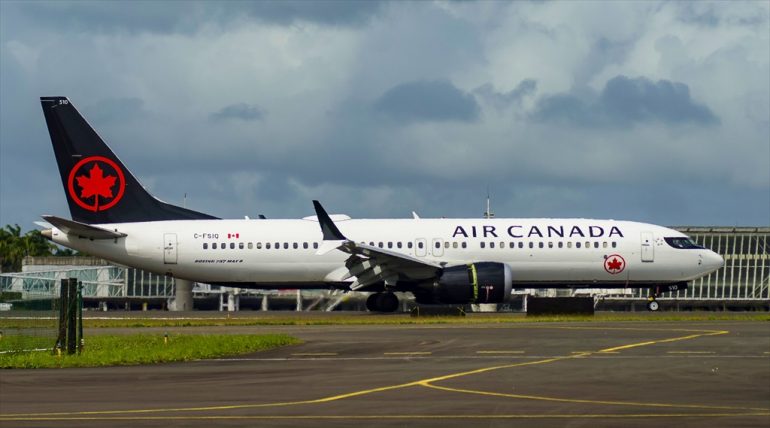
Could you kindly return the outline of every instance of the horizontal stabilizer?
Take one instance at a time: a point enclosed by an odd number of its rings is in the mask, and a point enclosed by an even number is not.
[[[127,236],[126,234],[74,221],[55,216],[45,215],[42,218],[52,225],[68,235],[72,235],[92,239],[110,239],[121,238]]]

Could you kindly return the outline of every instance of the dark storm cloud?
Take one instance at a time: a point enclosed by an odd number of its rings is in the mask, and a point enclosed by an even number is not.
[[[473,92],[487,102],[497,109],[501,110],[513,105],[520,105],[523,99],[528,96],[532,95],[536,92],[537,85],[536,81],[532,79],[525,79],[518,84],[516,88],[508,92],[504,93],[497,92],[492,84],[488,83],[474,90]]]
[[[204,25],[217,24],[221,26],[245,20],[251,20],[282,25],[304,22],[337,26],[354,26],[364,24],[381,9],[382,2],[376,1],[349,1],[333,0],[303,1],[299,0],[243,2],[237,1],[215,2],[165,1],[139,1],[41,1],[25,2],[18,5],[21,12],[37,22],[44,22],[57,28],[85,32],[113,32],[118,31],[164,33],[193,33]]]
[[[376,110],[397,121],[407,123],[423,121],[457,121],[472,122],[478,119],[480,112],[480,108],[473,96],[458,89],[451,82],[443,80],[436,81],[417,81],[400,84],[386,91],[374,104]]]
[[[253,121],[260,120],[265,116],[265,112],[258,106],[244,103],[237,103],[225,107],[214,113],[209,116],[210,120],[215,121],[220,121],[228,119],[237,119],[245,121]]]
[[[545,96],[538,101],[533,117],[539,121],[565,122],[587,127],[608,127],[627,126],[644,122],[660,122],[670,125],[689,123],[704,125],[712,125],[720,123],[718,117],[706,106],[698,103],[691,98],[689,87],[684,83],[661,80],[655,82],[643,77],[632,79],[622,75],[609,80],[600,94],[595,100],[586,101],[576,95],[568,93]]]

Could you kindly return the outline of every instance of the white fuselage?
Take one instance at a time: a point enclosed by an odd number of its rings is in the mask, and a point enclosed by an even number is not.
[[[559,286],[589,287],[653,285],[687,281],[706,275],[722,266],[722,258],[708,249],[678,249],[665,242],[665,237],[685,237],[680,232],[651,224],[624,221],[575,219],[359,219],[336,216],[335,223],[347,239],[448,266],[484,261],[505,263],[512,268],[514,288],[531,288]],[[109,224],[98,226],[126,234],[123,238],[100,240],[74,237],[54,228],[51,236],[55,242],[124,265],[198,282],[228,284],[256,288],[286,288],[321,287],[354,280],[346,277],[345,260],[350,256],[336,249],[319,256],[317,247],[322,241],[322,234],[315,217],[298,220],[186,220]]]

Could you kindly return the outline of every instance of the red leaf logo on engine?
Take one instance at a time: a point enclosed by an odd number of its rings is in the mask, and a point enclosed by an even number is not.
[[[80,160],[70,171],[68,182],[68,192],[70,197],[81,207],[87,210],[95,212],[108,210],[112,207],[122,198],[125,188],[125,180],[123,172],[113,160],[100,156],[93,156]]]

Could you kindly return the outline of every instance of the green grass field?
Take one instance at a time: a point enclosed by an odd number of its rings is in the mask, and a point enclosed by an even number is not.
[[[54,355],[49,351],[27,352],[12,352],[0,354],[0,368],[40,368],[87,367],[150,364],[213,358],[237,355],[300,343],[298,339],[285,335],[169,335],[167,343],[163,334],[141,335],[86,337],[85,347],[81,355]],[[51,341],[43,342],[40,337],[18,336],[5,336],[0,341],[0,350],[17,349],[31,349],[38,346],[51,348]]]

